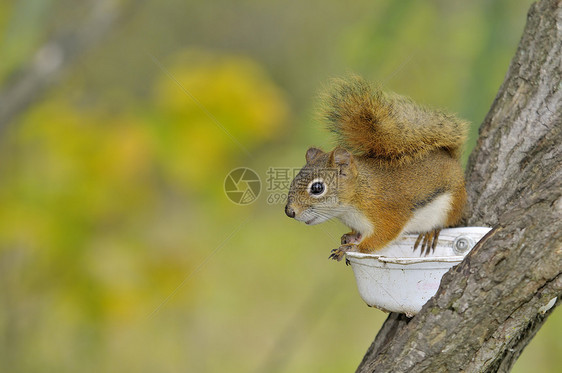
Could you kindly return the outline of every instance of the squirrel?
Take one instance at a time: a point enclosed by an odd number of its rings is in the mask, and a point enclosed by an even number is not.
[[[468,123],[452,115],[416,104],[411,99],[392,93],[386,93],[357,76],[346,79],[335,80],[332,88],[323,95],[322,117],[328,122],[328,128],[338,137],[338,146],[329,153],[313,146],[306,151],[306,164],[295,177],[291,184],[285,209],[287,216],[312,226],[336,217],[353,230],[341,237],[341,246],[331,251],[330,258],[340,261],[348,250],[368,253],[381,249],[405,233],[419,233],[413,251],[421,244],[421,253],[426,255],[435,249],[440,229],[457,225],[462,218],[466,195],[463,171],[459,160],[468,130]]]

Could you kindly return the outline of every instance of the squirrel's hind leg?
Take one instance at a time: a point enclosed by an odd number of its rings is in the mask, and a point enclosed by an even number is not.
[[[421,233],[416,240],[413,250],[415,251],[422,241],[421,248],[421,254],[427,256],[430,252],[434,252],[437,245],[438,239],[441,229],[436,229],[425,233]]]

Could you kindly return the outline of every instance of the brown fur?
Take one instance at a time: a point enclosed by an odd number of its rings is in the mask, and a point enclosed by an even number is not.
[[[339,144],[356,155],[364,155],[395,164],[407,162],[424,156],[427,152],[438,149],[446,149],[455,159],[460,157],[467,133],[467,122],[459,119],[452,115],[416,104],[411,99],[391,93],[385,93],[358,77],[354,76],[346,80],[340,79],[334,80],[331,88],[322,95],[322,116],[328,123],[329,129],[337,135]]]
[[[359,250],[363,252],[375,251],[381,248],[398,237],[404,227],[414,214],[416,202],[423,200],[435,190],[440,190],[452,193],[452,202],[445,227],[455,226],[460,221],[466,199],[462,169],[458,161],[454,159],[445,151],[439,150],[429,153],[421,159],[414,159],[410,162],[392,167],[380,167],[376,161],[367,157],[354,157],[358,170],[358,178],[348,184],[345,180],[339,185],[340,189],[350,189],[355,191],[353,198],[346,200],[342,198],[341,202],[350,204],[366,214],[375,227],[373,234],[369,237],[365,237],[359,245]]]
[[[421,249],[435,247],[439,229],[456,225],[460,221],[466,200],[463,173],[459,160],[467,131],[467,123],[448,114],[417,105],[410,99],[393,94],[386,94],[357,77],[346,80],[336,80],[331,90],[324,95],[323,115],[328,121],[330,129],[338,135],[339,146],[329,153],[316,148],[309,149],[306,155],[307,163],[292,182],[285,211],[287,215],[309,224],[317,224],[333,217],[345,220],[356,229],[367,226],[362,219],[367,220],[373,227],[372,232],[358,238],[356,230],[342,236],[342,246],[332,251],[331,258],[341,260],[346,250],[356,247],[360,252],[370,252],[380,249],[397,238],[414,216],[416,211],[430,203],[442,193],[451,193],[451,203],[446,209],[446,221],[439,222],[443,227],[434,226],[427,232],[418,232],[425,238]],[[313,196],[308,188],[318,180],[322,180],[325,186],[325,194]],[[356,218],[358,210],[364,217]]]

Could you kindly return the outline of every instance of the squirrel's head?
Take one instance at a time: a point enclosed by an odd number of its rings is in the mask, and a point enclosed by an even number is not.
[[[300,171],[291,183],[285,213],[290,217],[310,225],[318,224],[340,215],[345,211],[345,205],[357,179],[357,168],[352,154],[339,146],[330,152],[324,152],[317,148],[311,147],[306,153],[306,164]]]

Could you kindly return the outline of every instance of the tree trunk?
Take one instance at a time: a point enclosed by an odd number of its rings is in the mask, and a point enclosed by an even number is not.
[[[543,0],[531,6],[523,35],[506,77],[490,110],[480,129],[480,137],[467,166],[467,182],[469,213],[464,223],[470,226],[490,226],[495,228],[481,240],[463,262],[449,271],[443,278],[438,292],[412,320],[398,314],[390,314],[356,372],[457,372],[508,372],[520,354],[561,299],[562,291],[562,144],[562,0]]]

